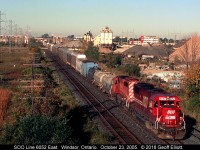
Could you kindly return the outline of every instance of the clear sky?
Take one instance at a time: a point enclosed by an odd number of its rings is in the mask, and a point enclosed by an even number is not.
[[[25,31],[27,26],[29,26],[31,30],[31,34],[35,36],[40,36],[45,33],[65,36],[73,34],[77,36],[83,36],[84,33],[91,31],[96,37],[104,27],[108,26],[112,29],[114,36],[127,36],[127,31],[131,37],[132,36],[136,37],[142,35],[156,35],[162,37],[174,37],[174,33],[182,33],[176,36],[184,36],[200,32],[200,0],[0,0],[0,11],[6,15],[6,21],[7,20],[11,20]],[[5,16],[1,16],[2,20],[5,18]],[[2,26],[5,23],[1,22]]]

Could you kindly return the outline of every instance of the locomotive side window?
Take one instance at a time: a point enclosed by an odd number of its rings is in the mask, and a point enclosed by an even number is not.
[[[128,87],[128,83],[126,82],[124,82],[124,86]]]
[[[158,107],[158,101],[154,101],[154,107]]]
[[[136,86],[134,86],[134,92],[137,94],[139,94],[139,88]]]
[[[179,100],[176,104],[177,107],[180,107],[180,103]]]

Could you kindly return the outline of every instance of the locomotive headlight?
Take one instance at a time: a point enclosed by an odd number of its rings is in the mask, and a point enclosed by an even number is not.
[[[163,122],[163,126],[164,125],[167,123]]]

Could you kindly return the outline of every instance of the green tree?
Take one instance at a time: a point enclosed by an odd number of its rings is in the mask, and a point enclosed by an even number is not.
[[[43,38],[50,38],[49,34],[46,33],[41,36]]]
[[[92,45],[94,44],[90,43],[89,42],[88,47],[85,52],[85,53],[87,57],[88,58],[92,60],[97,61],[99,60],[99,51],[98,47]]]
[[[129,64],[125,66],[125,71],[129,76],[133,76],[140,77],[140,67],[136,65],[133,65]]]
[[[72,139],[71,136],[73,132],[73,130],[68,124],[67,120],[64,119],[50,118],[43,116],[37,116],[33,115],[35,116],[30,116],[18,121],[14,125],[8,126],[6,126],[4,132],[3,131],[3,136],[0,140],[0,143],[5,144],[51,144],[66,143],[77,144],[75,139]]]
[[[115,59],[115,65],[119,65],[119,67],[122,63],[122,56],[121,55],[117,55]]]

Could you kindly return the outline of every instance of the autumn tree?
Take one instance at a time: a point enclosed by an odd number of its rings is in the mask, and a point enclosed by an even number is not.
[[[186,92],[184,93],[186,93],[188,98],[190,97],[199,96],[200,92],[199,94],[200,88],[200,65],[198,64],[195,64],[191,65],[191,67],[185,71],[185,76],[184,80],[186,88],[185,86],[185,88]]]
[[[185,63],[187,67],[187,69],[189,68],[189,64],[193,64],[197,62],[200,56],[199,54],[200,50],[200,37],[196,35],[193,36],[189,39],[188,40],[181,48],[180,51],[180,56],[181,58]]]
[[[199,114],[200,106],[200,72],[200,65],[198,64],[194,64],[190,66],[190,68],[185,71],[185,76],[184,80],[185,84],[185,97],[186,101],[183,101],[183,106],[185,114],[186,113],[190,116],[196,119],[198,123],[200,120],[200,112]]]

